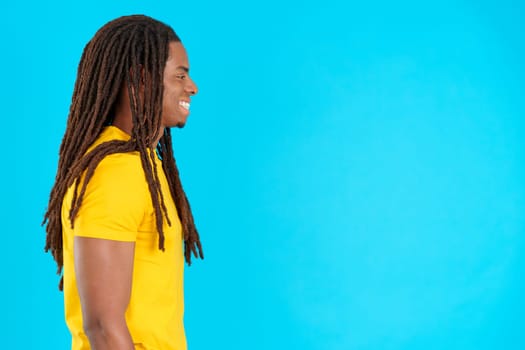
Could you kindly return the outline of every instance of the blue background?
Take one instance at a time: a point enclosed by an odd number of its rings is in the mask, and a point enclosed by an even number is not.
[[[144,13],[171,24],[185,44],[200,93],[194,98],[187,128],[174,131],[175,153],[205,247],[206,259],[186,268],[186,325],[189,349],[524,349],[525,189],[524,25],[525,7],[523,1],[372,1],[367,3],[339,1],[267,1],[262,2],[230,1],[158,1],[21,2],[2,5],[2,134],[6,151],[2,165],[2,236],[2,349],[68,349],[71,340],[63,320],[62,294],[57,291],[54,261],[43,250],[45,234],[40,225],[53,181],[78,63],[84,45],[104,23],[123,14]]]

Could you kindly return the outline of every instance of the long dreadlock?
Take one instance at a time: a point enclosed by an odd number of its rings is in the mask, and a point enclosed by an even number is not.
[[[156,138],[161,123],[164,69],[168,55],[168,42],[181,42],[172,28],[163,23],[143,15],[121,17],[104,25],[86,45],[80,61],[65,133],[60,148],[57,174],[43,222],[47,231],[45,251],[51,253],[58,266],[57,274],[61,275],[63,266],[63,247],[61,213],[63,199],[68,188],[75,185],[69,218],[73,227],[75,217],[79,210],[88,184],[101,160],[111,154],[138,151],[155,212],[159,249],[164,250],[163,218],[171,225],[165,204],[165,198],[161,190],[156,164],[150,160],[157,155],[150,146]],[[191,252],[196,257],[203,258],[202,248],[188,200],[182,187],[173,153],[170,129],[166,127],[156,150],[162,161],[162,166],[167,178],[171,194],[176,206],[184,237],[184,253],[187,264],[191,266]],[[127,141],[116,140],[102,143],[86,154],[105,126],[110,125],[122,84],[126,84],[130,100],[133,124],[131,138]],[[85,179],[80,187],[80,178],[85,171]],[[63,276],[58,289],[63,290]],[[139,94],[141,84],[147,87]]]

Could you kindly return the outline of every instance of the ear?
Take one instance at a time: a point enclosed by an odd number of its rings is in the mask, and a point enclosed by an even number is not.
[[[135,74],[139,74],[139,84],[143,86],[144,85],[145,77],[144,78],[145,73],[144,68],[142,65],[138,65],[135,69],[132,67],[129,68],[129,74],[132,81],[134,80]]]
[[[128,97],[130,107],[134,105],[138,108],[143,108],[144,101],[145,83],[144,69],[141,64],[137,67],[133,67],[129,68],[128,73],[129,73],[129,77],[132,83],[130,87],[131,91],[131,96],[126,89],[127,99]],[[138,96],[137,96],[135,92],[135,88],[134,84],[136,75],[139,79],[138,84],[139,85],[138,92]],[[135,97],[138,97],[138,100],[139,101],[135,100]]]

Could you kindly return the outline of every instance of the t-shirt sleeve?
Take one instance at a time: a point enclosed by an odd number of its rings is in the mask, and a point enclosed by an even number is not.
[[[79,236],[131,242],[136,240],[140,224],[143,219],[148,198],[147,184],[139,158],[128,155],[109,155],[100,162],[87,186],[81,206],[74,222],[74,235]]]

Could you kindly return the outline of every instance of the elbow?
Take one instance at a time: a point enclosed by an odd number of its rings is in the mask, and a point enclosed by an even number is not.
[[[106,331],[106,325],[105,327],[106,322],[104,322],[102,317],[96,317],[90,316],[92,317],[85,317],[83,321],[83,328],[84,332],[89,339],[97,338],[102,337]]]
[[[124,317],[116,319],[114,318],[102,315],[91,315],[88,317],[84,317],[83,324],[83,329],[86,335],[90,340],[99,339],[99,340],[104,339],[110,338],[117,334],[122,330],[127,328],[126,323]]]
[[[128,349],[130,350],[134,348],[131,336],[127,327],[124,315],[118,315],[116,318],[114,315],[102,312],[102,314],[84,316],[83,328],[92,349],[104,350],[113,349]]]

